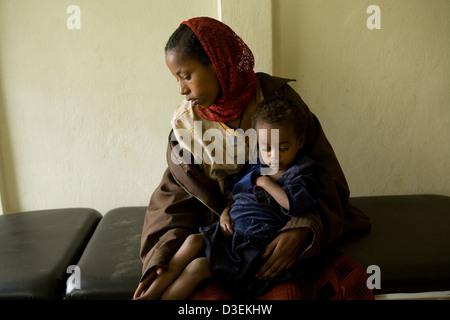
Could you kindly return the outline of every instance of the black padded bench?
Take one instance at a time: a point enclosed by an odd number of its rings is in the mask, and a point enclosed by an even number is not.
[[[140,239],[146,207],[125,207],[112,210],[103,216],[93,209],[60,209],[18,213],[0,216],[0,299],[66,299],[70,300],[89,299],[131,299],[140,277],[142,265],[139,257]],[[450,197],[435,195],[407,195],[403,196],[387,196],[355,197],[350,200],[370,216],[373,228],[367,233],[351,240],[343,239],[334,245],[355,259],[366,269],[370,266],[378,266],[381,272],[381,288],[374,291],[379,296],[394,293],[450,292]],[[77,286],[72,285],[66,268],[76,264],[80,281]]]
[[[381,289],[375,289],[375,295],[394,293],[412,292],[445,291],[450,290],[450,233],[448,229],[450,225],[450,197],[434,195],[406,195],[404,196],[387,196],[355,197],[350,200],[371,218],[372,228],[369,232],[357,238],[336,242],[336,247],[350,255],[366,269],[372,265],[379,266],[381,273]],[[139,259],[140,237],[146,207],[125,207],[108,212],[99,224],[92,238],[78,263],[81,271],[81,289],[67,287],[66,299],[131,299],[140,277],[142,264]]]
[[[71,285],[67,285],[66,299],[76,300],[83,299],[95,300],[112,299],[131,299],[141,277],[142,265],[140,258],[140,242],[146,207],[126,207],[115,209],[106,213],[98,225],[90,241],[86,247],[78,263],[81,275],[80,290]]]
[[[381,289],[376,289],[374,294],[409,293],[444,291],[450,291],[450,197],[435,195],[406,195],[402,196],[385,196],[352,198],[352,203],[363,211],[370,217],[372,224],[371,230],[359,238],[348,241],[340,241],[337,245],[340,249],[354,258],[366,269],[372,265],[379,266],[381,273]],[[448,293],[444,297],[450,297]]]
[[[47,300],[63,299],[65,291],[68,267],[77,263],[97,224],[101,218],[101,214],[95,210],[82,208],[78,209],[68,209],[48,210],[24,212],[0,216],[0,299],[28,299]]]

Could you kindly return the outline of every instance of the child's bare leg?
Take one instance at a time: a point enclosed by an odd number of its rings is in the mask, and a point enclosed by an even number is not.
[[[143,297],[145,299],[159,299],[164,290],[174,282],[190,262],[198,256],[203,248],[203,239],[201,234],[193,234],[188,236],[182,245],[171,259],[167,269],[162,274],[157,276]]]
[[[193,292],[200,283],[208,278],[212,277],[209,266],[208,261],[206,257],[201,257],[194,260],[187,266],[179,277],[164,291],[161,296],[161,300],[182,300],[188,298]]]

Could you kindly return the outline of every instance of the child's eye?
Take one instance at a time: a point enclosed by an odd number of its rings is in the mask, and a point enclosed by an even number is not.
[[[188,76],[183,77],[183,80],[188,81],[191,79],[191,75],[186,75]]]

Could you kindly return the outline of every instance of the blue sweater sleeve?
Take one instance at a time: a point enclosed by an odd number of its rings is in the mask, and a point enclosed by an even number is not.
[[[281,207],[283,213],[290,216],[300,216],[307,212],[315,205],[317,197],[317,184],[315,174],[315,164],[309,164],[305,167],[294,170],[288,174],[282,185],[283,190],[285,191],[289,201],[289,211]]]

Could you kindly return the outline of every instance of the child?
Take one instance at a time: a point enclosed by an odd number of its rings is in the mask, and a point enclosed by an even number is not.
[[[275,277],[263,279],[255,276],[264,261],[264,252],[266,247],[275,237],[292,216],[299,216],[311,209],[315,205],[316,191],[314,172],[314,162],[300,153],[305,140],[306,122],[303,109],[289,101],[278,99],[270,101],[264,101],[259,105],[252,118],[253,126],[257,132],[258,144],[262,162],[249,167],[244,177],[235,184],[233,190],[233,203],[227,206],[220,217],[220,223],[203,228],[199,234],[190,235],[170,261],[167,270],[156,277],[145,296],[149,299],[185,299],[194,291],[198,284],[210,277],[214,277],[240,294],[241,298],[255,298],[267,292],[279,283],[291,280],[308,279],[315,274],[315,263],[305,262],[296,263],[288,269],[281,272]],[[273,170],[271,175],[261,175],[264,165]],[[272,134],[277,134],[279,139],[272,145]],[[206,257],[199,257],[205,248]]]

